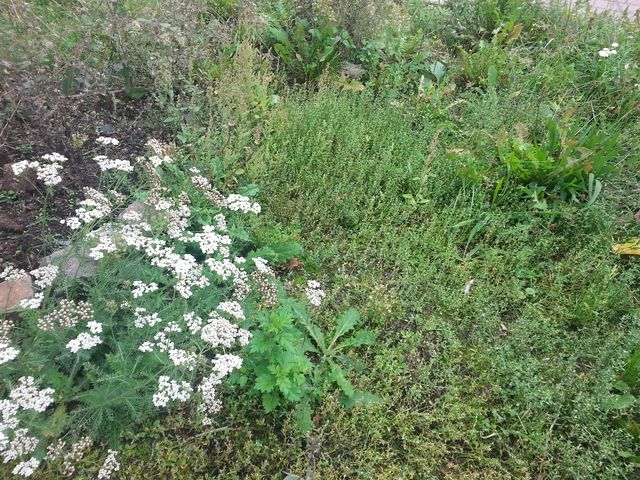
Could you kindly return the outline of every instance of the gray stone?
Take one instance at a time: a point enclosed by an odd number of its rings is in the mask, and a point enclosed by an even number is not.
[[[48,256],[43,258],[43,263],[52,265],[56,265],[60,267],[60,273],[70,279],[74,279],[82,277],[92,276],[96,273],[99,267],[99,262],[93,259],[88,256],[88,249],[81,249],[72,253],[72,247],[69,246],[54,252]]]
[[[115,131],[113,127],[111,125],[107,124],[100,124],[98,128],[100,133],[104,135],[110,135],[114,133]]]
[[[361,77],[366,70],[360,65],[345,61],[342,65],[341,73],[352,79],[356,79]]]
[[[141,215],[141,222],[152,223],[159,220],[168,220],[168,212],[164,211],[157,211],[153,206],[148,204],[141,200],[136,200],[122,211],[118,216],[118,220],[124,221],[125,214],[130,213],[137,213]]]

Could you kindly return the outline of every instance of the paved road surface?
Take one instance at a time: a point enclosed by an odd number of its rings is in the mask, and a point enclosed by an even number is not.
[[[628,9],[629,15],[633,16],[635,12],[640,11],[640,0],[591,0],[590,2],[593,9],[599,12],[605,10],[609,10],[616,13],[622,14],[627,7]]]

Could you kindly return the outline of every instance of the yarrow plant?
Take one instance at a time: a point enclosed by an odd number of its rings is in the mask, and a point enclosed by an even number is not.
[[[293,258],[299,247],[282,245],[253,250],[244,229],[262,208],[248,196],[237,193],[223,194],[201,170],[191,166],[180,175],[169,146],[153,139],[147,142],[151,155],[137,158],[134,166],[148,183],[148,191],[138,193],[143,208],[120,211],[128,195],[122,191],[87,189],[73,216],[61,222],[79,233],[83,252],[101,265],[95,277],[79,286],[56,289],[60,271],[57,265],[46,265],[28,273],[11,267],[0,275],[1,279],[16,279],[31,274],[38,294],[21,305],[25,310],[20,336],[6,320],[0,326],[0,360],[2,377],[6,379],[5,399],[0,401],[0,453],[6,462],[15,462],[14,474],[29,477],[44,465],[66,476],[73,474],[93,443],[119,444],[122,432],[154,412],[167,412],[186,403],[192,404],[199,423],[206,426],[216,423],[216,414],[224,407],[223,394],[228,378],[244,369],[243,352],[263,325],[256,320],[259,310],[276,308],[284,292],[272,265]],[[109,450],[96,478],[106,479],[118,471],[117,450]],[[306,292],[312,305],[318,306],[326,295],[317,282],[309,281]],[[96,157],[103,170],[117,168],[127,175],[134,164],[116,163]],[[98,143],[111,147],[119,145],[116,139],[97,139]],[[34,369],[36,365],[48,365],[45,371]],[[313,365],[307,358],[302,364]],[[26,341],[30,348],[20,347]]]
[[[153,139],[147,143],[153,155],[136,159],[151,186],[146,204],[150,212],[167,212],[152,219],[138,212],[128,212],[116,220],[111,220],[125,195],[88,188],[74,215],[61,222],[73,230],[84,229],[88,255],[121,273],[102,277],[118,300],[114,308],[98,288],[79,298],[52,299],[43,305],[45,293],[56,281],[60,269],[53,264],[28,272],[10,267],[0,274],[2,279],[17,279],[30,274],[38,291],[34,298],[24,301],[21,307],[34,311],[28,317],[39,347],[24,352],[12,338],[12,325],[3,320],[0,336],[0,362],[9,370],[2,376],[9,382],[13,372],[31,371],[29,365],[49,365],[48,375],[36,382],[35,374],[21,377],[7,391],[7,398],[1,401],[0,452],[5,462],[15,461],[14,475],[30,476],[45,462],[58,465],[59,471],[71,475],[96,433],[122,430],[111,426],[108,418],[121,418],[121,405],[130,405],[126,412],[137,417],[140,412],[171,408],[184,402],[195,402],[202,423],[209,426],[223,406],[221,388],[224,379],[244,364],[235,351],[247,345],[253,335],[240,324],[246,320],[245,306],[260,300],[263,291],[267,305],[276,302],[275,276],[266,259],[256,257],[246,262],[246,247],[235,239],[229,224],[242,225],[242,216],[259,214],[261,206],[240,194],[223,195],[196,168],[190,173],[182,193],[173,198],[164,182],[162,168],[174,163],[169,147]],[[131,163],[100,156],[95,158],[103,171],[117,169],[127,173],[134,169]],[[110,450],[96,478],[106,479],[119,469],[115,450]],[[51,427],[53,410],[66,412],[62,429],[59,415],[55,420],[55,429],[65,440],[37,434]],[[17,173],[44,165],[37,162],[13,165]],[[119,362],[114,354],[129,348],[130,362]],[[100,137],[96,142],[109,147],[118,146],[118,140]],[[47,165],[59,165],[66,159],[57,155],[46,157]],[[53,382],[58,388],[36,387],[55,378],[68,378],[63,382]],[[73,407],[83,406],[83,415],[74,415]],[[135,365],[142,360],[147,368],[138,372]],[[102,378],[91,373],[98,367]],[[49,185],[60,180],[49,178]]]
[[[12,166],[13,173],[18,176],[30,169],[35,170],[37,179],[41,181],[47,186],[54,186],[58,184],[63,180],[60,174],[63,168],[62,164],[68,160],[66,157],[58,153],[54,152],[54,153],[42,155],[40,161],[30,161],[26,160],[15,163]]]

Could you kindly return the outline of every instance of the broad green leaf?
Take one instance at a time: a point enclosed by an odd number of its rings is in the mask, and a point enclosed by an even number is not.
[[[270,27],[268,31],[269,31],[270,36],[272,37],[284,46],[290,46],[290,43],[288,35],[284,30],[278,28],[272,27]]]
[[[620,380],[614,384],[612,388],[613,388],[621,392],[627,392],[629,389],[630,388],[628,384],[622,380]]]
[[[305,322],[305,326],[310,335],[317,345],[323,352],[327,350],[325,338],[322,332],[319,327],[309,322]]]
[[[250,240],[250,236],[248,232],[244,229],[239,227],[231,227],[230,229],[229,227],[229,232],[233,237],[244,241],[248,241]]]
[[[372,393],[367,391],[355,390],[353,395],[349,397],[346,395],[340,398],[340,401],[345,408],[352,408],[358,404],[361,404],[366,406],[381,403],[382,399],[378,396]]]
[[[248,184],[237,189],[238,194],[251,197],[256,195],[259,191],[259,189],[258,185],[254,184]]]
[[[602,184],[600,180],[596,179],[593,173],[589,173],[588,182],[589,198],[586,207],[591,206],[596,201],[600,194],[602,189]]]
[[[552,117],[547,123],[548,130],[547,151],[546,153],[552,154],[556,152],[561,148],[560,139],[560,133],[559,129],[558,124]]]
[[[333,345],[337,339],[338,339],[354,328],[360,319],[360,315],[358,311],[354,308],[349,308],[338,320],[335,335],[331,345]]]
[[[370,345],[375,344],[376,336],[373,332],[365,330],[361,330],[356,332],[355,336],[349,338],[341,342],[335,349],[338,350],[348,347],[355,347],[365,345]]]
[[[249,351],[256,353],[263,353],[268,352],[271,348],[271,341],[264,333],[260,331],[256,331],[253,335],[251,339],[248,347]]]
[[[294,413],[295,420],[299,430],[302,435],[304,435],[313,429],[314,425],[312,419],[312,413],[310,405],[307,403],[303,403],[298,405]]]
[[[276,386],[276,380],[274,376],[269,374],[261,374],[256,378],[255,389],[264,393],[271,392]]]
[[[349,397],[353,396],[355,391],[351,383],[347,380],[341,367],[331,361],[330,366],[330,379],[338,385],[345,395]]]
[[[445,71],[445,67],[442,63],[437,61],[437,62],[432,63],[430,66],[430,70],[431,72],[439,83],[442,79],[444,77]]]
[[[128,96],[134,100],[138,100],[140,99],[149,93],[149,90],[145,88],[141,87],[132,86],[130,87],[125,87],[125,92]]]
[[[487,83],[490,88],[494,89],[497,87],[498,79],[498,73],[496,68],[493,64],[488,68],[487,77]]]
[[[273,411],[279,405],[280,401],[278,396],[270,393],[266,393],[262,395],[262,399],[263,407],[267,413]]]
[[[263,258],[270,262],[274,262],[276,257],[276,253],[269,247],[262,247],[252,252],[247,256],[247,260],[251,260],[252,258],[259,257]]]
[[[622,409],[627,407],[634,403],[636,399],[633,395],[627,393],[625,394],[613,396],[610,400],[606,402],[606,407],[609,409]]]
[[[273,261],[279,263],[284,262],[302,253],[302,246],[298,243],[277,243],[275,244],[270,244],[269,246],[274,253],[275,257]]]
[[[286,65],[291,65],[292,61],[289,50],[283,45],[283,44],[279,43],[275,45],[274,44],[274,49],[279,56],[281,57]]]

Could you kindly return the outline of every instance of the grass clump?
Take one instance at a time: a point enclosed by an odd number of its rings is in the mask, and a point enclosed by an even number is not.
[[[350,456],[344,465],[327,459],[325,475],[364,475],[366,471],[411,477],[471,476],[477,471],[497,479],[541,474],[559,478],[584,475],[623,476],[633,470],[621,459],[635,448],[629,433],[611,427],[611,418],[605,404],[614,380],[640,333],[634,320],[639,308],[632,286],[640,273],[634,265],[623,266],[609,254],[609,240],[616,228],[603,211],[566,205],[550,215],[493,203],[490,190],[467,179],[458,156],[447,157],[446,150],[458,148],[466,133],[440,129],[411,109],[380,98],[373,100],[364,95],[338,94],[330,90],[292,101],[281,110],[255,170],[275,221],[293,222],[305,243],[314,246],[309,262],[326,264],[333,273],[324,276],[334,300],[358,305],[377,330],[384,349],[369,349],[362,382],[377,385],[385,406],[352,417],[354,440],[336,429],[326,433],[325,442],[350,442],[347,451],[361,451],[359,441],[371,448],[361,457]],[[463,291],[467,281],[474,279],[468,296]]]

